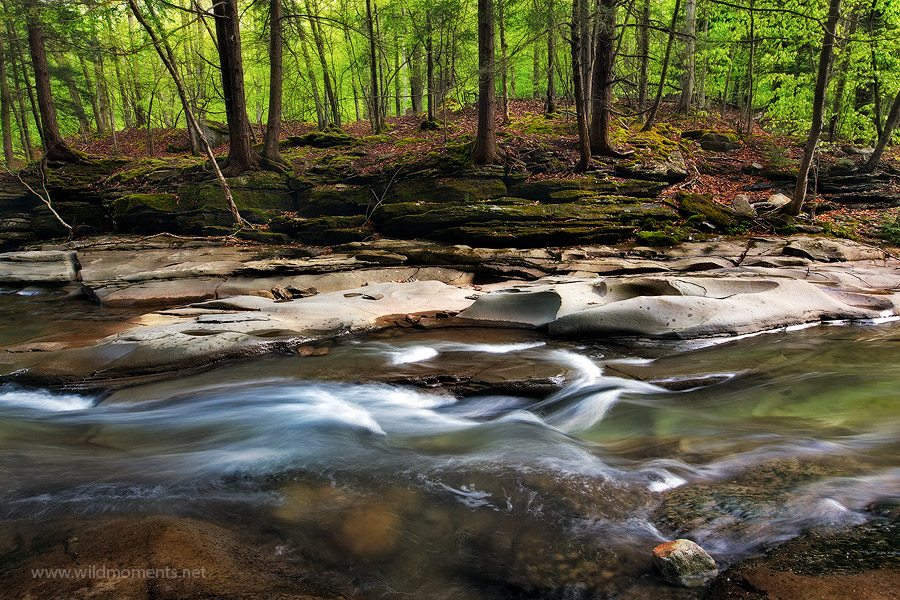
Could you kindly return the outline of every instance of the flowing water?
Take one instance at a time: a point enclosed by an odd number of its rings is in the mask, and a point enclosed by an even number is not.
[[[103,394],[68,393],[0,386],[0,520],[39,520],[58,515],[163,514],[196,517],[262,531],[279,540],[278,553],[311,566],[327,584],[364,598],[507,598],[517,594],[544,597],[614,597],[641,589],[650,597],[666,597],[670,590],[653,575],[649,552],[659,542],[676,537],[695,539],[725,565],[814,527],[841,527],[867,521],[872,502],[900,500],[900,367],[894,359],[900,336],[898,324],[812,328],[757,336],[701,348],[633,342],[627,345],[553,341],[533,332],[481,330],[400,331],[352,338],[332,345],[326,356],[272,355],[223,364],[206,371]],[[442,388],[391,383],[403,377],[480,367],[484,373],[501,364],[552,366],[560,389],[542,397],[490,393],[454,395]],[[629,377],[626,373],[665,383],[666,388]]]

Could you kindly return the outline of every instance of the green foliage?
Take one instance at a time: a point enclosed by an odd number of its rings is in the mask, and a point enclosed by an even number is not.
[[[895,213],[895,214],[885,219],[880,225],[878,233],[880,237],[889,243],[895,246],[900,246],[900,213]]]

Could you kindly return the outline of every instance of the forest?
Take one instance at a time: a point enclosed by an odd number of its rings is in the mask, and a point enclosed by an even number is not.
[[[861,151],[863,172],[873,172],[887,149],[900,119],[900,66],[898,60],[900,8],[886,0],[848,1],[733,2],[728,0],[594,0],[574,0],[571,5],[555,0],[324,2],[318,0],[254,2],[223,1],[205,5],[195,1],[39,2],[5,0],[0,62],[0,116],[6,165],[84,163],[90,154],[137,158],[190,154],[210,160],[236,222],[244,223],[225,180],[254,169],[285,173],[298,167],[298,156],[283,156],[287,136],[317,130],[383,145],[376,153],[387,153],[391,146],[408,158],[419,142],[430,140],[429,149],[453,150],[472,165],[522,166],[523,141],[532,133],[562,134],[561,144],[579,157],[562,157],[562,173],[574,174],[595,169],[608,159],[627,159],[635,152],[629,132],[652,132],[656,122],[678,122],[680,129],[721,129],[726,151],[758,136],[784,136],[803,151],[790,175],[797,182],[784,213],[799,215],[806,199],[808,174],[817,169],[818,142],[875,148]]]
[[[900,76],[898,61],[900,7],[886,0],[835,2],[793,0],[786,2],[705,0],[561,2],[557,0],[507,0],[475,3],[456,0],[236,2],[46,2],[5,0],[0,80],[2,84],[4,158],[8,163],[39,158],[48,135],[74,140],[108,135],[115,149],[115,134],[122,129],[156,131],[187,126],[187,111],[199,120],[224,121],[243,119],[259,139],[281,122],[316,122],[320,129],[368,120],[373,134],[383,131],[386,117],[414,113],[436,123],[449,110],[474,101],[482,84],[495,91],[500,125],[508,120],[510,98],[542,98],[546,113],[573,107],[575,97],[608,95],[615,102],[614,121],[653,121],[661,99],[675,99],[679,113],[739,110],[735,129],[746,132],[756,122],[768,130],[805,135],[813,118],[816,81],[825,33],[834,34],[823,129],[825,139],[872,145],[894,125]],[[175,78],[182,80],[183,102]]]

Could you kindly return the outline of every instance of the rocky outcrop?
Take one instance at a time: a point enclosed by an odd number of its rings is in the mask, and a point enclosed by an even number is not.
[[[74,281],[77,273],[76,253],[69,251],[50,251],[13,252],[0,254],[0,283],[23,282],[44,284],[49,283],[64,283]]]

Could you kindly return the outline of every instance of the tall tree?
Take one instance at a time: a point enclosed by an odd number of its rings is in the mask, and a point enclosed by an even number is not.
[[[675,30],[680,8],[681,0],[676,0],[672,18],[668,33],[668,39],[661,71],[660,80],[655,98],[645,123],[641,130],[648,131],[651,129],[661,102],[665,86],[666,78],[675,34]]]
[[[279,146],[282,116],[283,74],[283,35],[282,0],[270,0],[269,7],[270,34],[269,55],[270,62],[269,83],[269,100],[266,131],[264,141],[264,147],[261,155],[270,167],[278,167],[286,162],[281,156]]]
[[[637,109],[639,113],[643,113],[646,107],[648,86],[649,60],[650,6],[650,0],[642,0],[641,11],[641,16],[639,21],[638,38],[638,56],[640,64],[638,80],[638,94]]]
[[[884,152],[892,137],[894,132],[900,123],[900,91],[899,89],[883,126],[876,145],[872,154],[863,167],[864,171],[870,173],[875,170]]]
[[[378,55],[376,51],[376,37],[375,22],[373,15],[372,4],[373,0],[366,0],[366,22],[368,34],[369,48],[370,80],[370,107],[369,116],[373,134],[380,134],[384,129],[384,113],[381,102],[378,67],[379,63]]]
[[[495,40],[494,31],[493,0],[478,0],[479,91],[478,96],[478,122],[473,157],[473,162],[480,165],[496,163],[498,158],[498,150],[496,136],[496,127],[494,111],[495,107],[495,55],[494,50]]]
[[[685,19],[683,31],[684,39],[685,63],[682,79],[681,94],[675,110],[680,114],[688,114],[692,103],[695,78],[696,20],[697,0],[685,0]]]
[[[47,57],[44,40],[45,36],[43,26],[38,15],[39,9],[38,5],[29,5],[27,9],[27,25],[29,46],[35,79],[35,88],[39,112],[45,160],[57,162],[84,162],[83,157],[73,151],[66,143],[61,136],[57,120],[56,110],[53,102]]]
[[[259,157],[251,147],[249,119],[247,115],[243,63],[241,48],[239,13],[236,0],[214,0],[213,8],[225,107],[229,132],[229,150],[222,173],[231,177],[259,167]]]
[[[12,102],[7,78],[4,43],[3,36],[0,34],[0,128],[2,128],[2,140],[4,160],[7,166],[11,166],[14,160],[14,154],[12,140],[11,118],[10,118]]]
[[[608,156],[619,156],[612,146],[609,134],[610,118],[612,103],[613,69],[615,53],[616,27],[616,5],[618,0],[598,0],[598,24],[594,54],[594,63],[590,136],[591,149],[593,153]]]
[[[557,112],[556,99],[555,74],[556,66],[556,18],[554,10],[554,0],[548,0],[547,17],[547,82],[546,113],[553,114]]]
[[[584,22],[587,18],[586,0],[573,0],[571,26],[571,59],[573,72],[574,96],[578,137],[579,162],[576,167],[576,172],[583,172],[590,169],[591,151],[586,112],[587,99],[585,95],[582,59],[582,47],[584,43],[582,36]]]
[[[842,0],[830,0],[829,10],[819,60],[814,94],[812,122],[810,127],[807,141],[799,167],[796,185],[791,203],[787,207],[788,214],[795,216],[799,214],[806,197],[809,171],[823,125],[823,115],[825,106],[827,86],[832,62],[833,50],[837,26],[841,16],[841,10]]]

